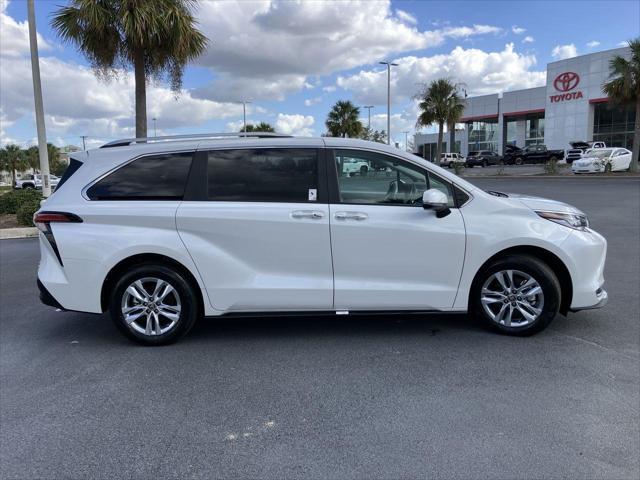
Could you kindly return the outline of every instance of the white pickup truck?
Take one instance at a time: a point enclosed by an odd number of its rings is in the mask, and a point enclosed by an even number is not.
[[[42,189],[42,176],[39,174],[31,174],[22,179],[16,179],[15,184],[15,189]],[[60,178],[54,175],[50,175],[51,188],[54,189],[59,182]]]
[[[594,142],[589,142],[578,141],[574,142],[569,142],[572,148],[566,151],[565,159],[567,164],[572,164],[574,160],[581,159],[588,150],[597,149],[607,148],[605,142],[598,141]]]

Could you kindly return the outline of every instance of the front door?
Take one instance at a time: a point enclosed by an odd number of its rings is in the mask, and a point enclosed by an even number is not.
[[[271,149],[254,149],[211,150],[207,153],[206,194],[200,201],[184,201],[178,209],[176,220],[179,234],[198,268],[213,307],[225,311],[314,310],[331,310],[333,305],[333,276],[330,245],[329,215],[323,169],[319,169],[318,150],[307,148]]]
[[[463,265],[465,249],[465,230],[461,213],[454,206],[452,184],[421,167],[396,157],[366,151],[345,149],[335,151],[335,171],[331,171],[332,161],[328,163],[331,192],[330,217],[335,289],[335,308],[350,310],[379,310],[390,309],[447,310],[453,306]],[[438,219],[434,212],[422,208],[422,194],[428,187],[442,189],[450,198],[451,214]],[[355,159],[378,167],[365,175],[346,173],[342,166]]]

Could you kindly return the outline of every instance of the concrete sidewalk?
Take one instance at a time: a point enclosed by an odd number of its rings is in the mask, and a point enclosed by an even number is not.
[[[38,231],[36,227],[22,227],[18,228],[8,228],[0,229],[0,240],[7,239],[13,239],[34,237],[38,236]]]

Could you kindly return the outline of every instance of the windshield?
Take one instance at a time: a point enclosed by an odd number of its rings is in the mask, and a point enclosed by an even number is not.
[[[474,156],[476,156],[480,153],[477,151],[473,151],[468,154],[469,157]]]
[[[609,157],[611,155],[612,151],[611,149],[597,149],[599,150],[594,150],[589,152],[588,154],[588,158],[599,158],[601,159]]]

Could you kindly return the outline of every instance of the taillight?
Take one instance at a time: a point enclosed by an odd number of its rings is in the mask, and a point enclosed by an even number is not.
[[[81,223],[84,221],[80,217],[74,214],[65,212],[53,212],[43,211],[41,212],[36,212],[33,217],[33,222],[40,231],[45,232],[50,231],[49,224],[52,223]]]
[[[36,226],[44,235],[51,246],[60,264],[63,265],[62,259],[56,242],[51,227],[51,223],[81,223],[83,222],[82,218],[74,214],[66,212],[60,212],[42,211],[40,212],[36,212],[33,217],[33,222]]]

